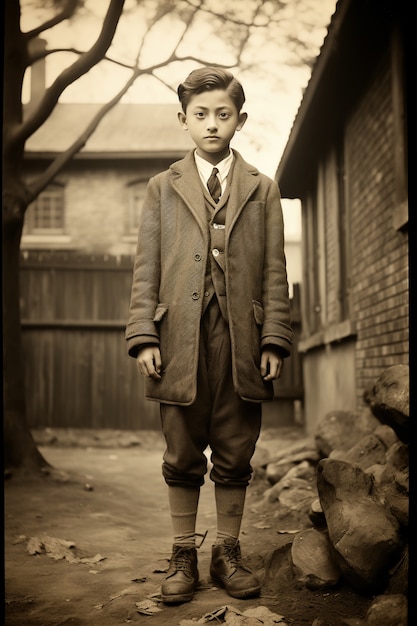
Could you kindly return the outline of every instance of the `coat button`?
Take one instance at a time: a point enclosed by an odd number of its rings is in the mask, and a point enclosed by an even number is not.
[[[197,252],[194,256],[195,261],[200,261],[201,259],[201,255],[198,253]]]
[[[192,299],[194,300],[198,300],[199,298],[199,293],[197,292],[193,292],[192,295]]]
[[[218,249],[216,248],[215,247],[212,251],[213,256],[216,257],[220,254]]]

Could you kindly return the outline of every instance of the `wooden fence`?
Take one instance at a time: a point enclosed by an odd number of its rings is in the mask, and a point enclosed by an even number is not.
[[[30,428],[100,428],[138,430],[159,428],[159,403],[144,401],[143,378],[137,373],[135,361],[127,355],[124,335],[129,303],[132,274],[133,258],[101,255],[80,255],[68,252],[31,252],[21,254],[20,288],[27,408]],[[302,400],[301,370],[299,356],[295,345],[294,356],[286,362],[282,379],[277,383],[275,391],[276,401],[268,405],[266,419],[276,425],[292,423],[294,400]],[[296,296],[293,301],[293,319],[296,338],[299,325],[299,300]],[[275,410],[279,413],[279,423],[275,423]]]

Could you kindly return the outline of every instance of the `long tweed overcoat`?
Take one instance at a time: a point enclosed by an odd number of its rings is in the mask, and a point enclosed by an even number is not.
[[[130,356],[136,357],[139,347],[145,343],[159,344],[162,358],[161,380],[145,379],[145,394],[147,398],[170,404],[189,405],[195,400],[199,346],[200,322],[203,308],[205,275],[208,256],[211,252],[207,211],[193,152],[189,151],[185,158],[175,163],[167,170],[150,179],[143,204],[133,276],[129,317],[126,330],[127,349]],[[283,220],[278,187],[276,183],[245,162],[238,152],[234,151],[235,161],[225,224],[225,279],[232,353],[232,370],[235,389],[243,399],[259,402],[271,399],[273,392],[271,383],[265,383],[259,373],[261,346],[268,344],[279,346],[285,355],[289,355],[293,336],[290,324],[289,302],[284,245]]]

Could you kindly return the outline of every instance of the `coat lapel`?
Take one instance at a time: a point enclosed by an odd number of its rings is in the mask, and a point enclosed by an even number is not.
[[[259,171],[254,167],[245,162],[241,156],[237,151],[233,150],[235,157],[235,161],[232,174],[232,183],[230,189],[230,196],[228,202],[226,214],[226,237],[228,237],[235,223],[250,197],[259,184]]]
[[[194,150],[192,150],[181,160],[171,165],[170,168],[173,172],[172,185],[175,190],[182,199],[187,207],[191,212],[205,235],[207,232],[207,222],[205,202],[201,180],[195,163],[194,154]]]
[[[182,199],[197,221],[203,233],[207,234],[207,218],[203,188],[194,159],[194,150],[192,150],[181,160],[169,166],[173,173],[172,186]],[[259,184],[259,170],[245,162],[239,153],[233,149],[235,160],[233,166],[232,181],[226,214],[226,236],[229,235],[237,219],[244,208],[247,201]]]

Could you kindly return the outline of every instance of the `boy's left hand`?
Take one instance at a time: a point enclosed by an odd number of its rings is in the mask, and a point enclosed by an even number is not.
[[[261,358],[260,372],[263,380],[268,381],[277,379],[280,377],[283,365],[283,358],[279,355],[277,351],[267,348],[262,351]]]

